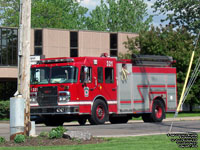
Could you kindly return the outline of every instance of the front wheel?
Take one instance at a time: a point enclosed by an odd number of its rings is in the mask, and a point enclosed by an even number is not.
[[[89,120],[90,124],[94,125],[103,124],[104,124],[108,117],[108,110],[106,105],[104,101],[98,99],[98,100],[95,101],[93,106],[92,109],[91,115],[88,120]]]

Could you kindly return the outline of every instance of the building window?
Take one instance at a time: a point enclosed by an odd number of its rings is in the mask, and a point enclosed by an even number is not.
[[[110,56],[113,57],[117,57],[118,55],[118,45],[117,47],[118,43],[117,45],[118,41],[117,34],[110,34]]]
[[[0,66],[17,66],[18,52],[18,29],[10,28],[0,28]]]
[[[43,37],[42,34],[42,30],[35,30],[34,33],[34,55],[43,55],[43,45],[42,47],[43,43],[43,39],[42,41]]]
[[[70,32],[70,57],[78,57],[78,32]]]

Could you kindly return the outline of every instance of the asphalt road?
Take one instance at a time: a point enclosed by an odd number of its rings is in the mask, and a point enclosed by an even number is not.
[[[82,131],[91,133],[93,136],[102,137],[115,137],[132,136],[151,135],[164,134],[168,133],[170,128],[171,122],[172,121],[168,120],[161,123],[144,123],[141,121],[130,121],[126,124],[110,124],[108,123],[104,125],[91,125],[87,124],[84,126],[79,126],[78,123],[74,122],[70,123],[66,123],[65,122],[64,127],[70,131]],[[186,120],[184,121],[174,121],[172,132],[200,132],[200,120]],[[9,139],[9,122],[0,122],[0,136],[6,137],[6,139]],[[41,124],[37,124],[36,127],[36,134],[38,134],[43,131],[47,131],[51,130],[52,127],[46,127],[45,125]]]

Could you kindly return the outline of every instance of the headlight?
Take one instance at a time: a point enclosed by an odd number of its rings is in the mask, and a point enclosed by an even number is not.
[[[30,102],[33,103],[37,103],[37,92],[31,92],[30,95]]]
[[[68,102],[70,99],[70,92],[68,91],[60,91],[59,94],[59,102]]]

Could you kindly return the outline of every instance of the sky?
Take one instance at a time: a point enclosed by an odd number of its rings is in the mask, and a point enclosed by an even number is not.
[[[81,5],[88,8],[89,10],[90,11],[96,7],[96,6],[100,4],[100,0],[79,0]],[[160,24],[164,25],[168,22],[161,23],[160,20],[165,18],[165,16],[163,15],[160,15],[153,17],[153,21],[152,24],[155,26],[159,26]],[[155,14],[153,12],[153,9],[151,7],[154,3],[156,0],[147,1],[149,0],[144,0],[144,1],[148,6],[148,11],[147,11],[149,15]]]

